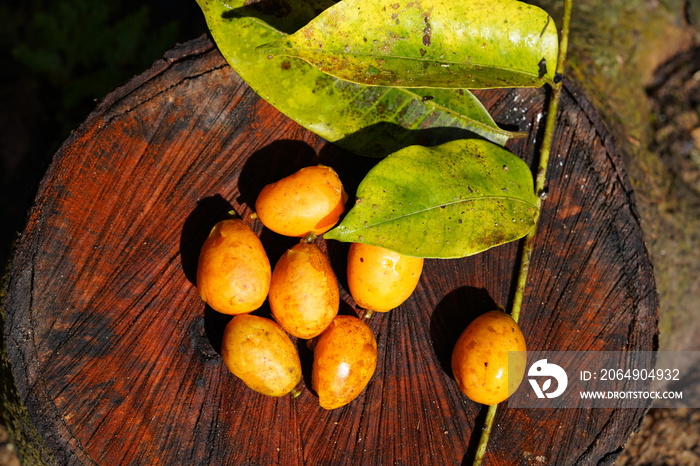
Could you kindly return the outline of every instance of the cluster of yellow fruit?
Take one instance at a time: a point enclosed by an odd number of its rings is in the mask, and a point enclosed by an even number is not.
[[[323,409],[333,409],[345,405],[357,397],[369,382],[376,369],[377,349],[375,336],[367,324],[355,316],[338,315],[340,300],[339,285],[329,259],[316,243],[316,238],[334,226],[344,212],[347,197],[337,173],[330,167],[319,165],[304,168],[289,176],[264,187],[258,197],[255,207],[256,215],[267,228],[281,235],[302,238],[299,242],[284,253],[272,270],[262,242],[242,219],[230,219],[219,222],[211,231],[200,252],[197,277],[197,285],[202,299],[218,312],[234,315],[224,331],[221,351],[224,362],[230,371],[252,389],[270,396],[281,396],[295,391],[302,377],[299,354],[289,335],[308,340],[313,349],[312,386]],[[398,306],[412,294],[421,275],[423,259],[404,256],[375,246],[352,244],[348,256],[347,273],[350,291],[359,306],[369,310],[384,312]],[[267,298],[273,319],[249,314],[262,306]]]
[[[197,284],[202,299],[216,311],[234,316],[225,328],[221,351],[225,366],[251,388],[268,396],[281,396],[296,391],[303,376],[298,352],[289,335],[307,340],[313,351],[312,388],[318,396],[320,407],[334,409],[348,404],[362,392],[375,372],[377,361],[377,346],[375,336],[367,324],[355,316],[339,315],[339,285],[328,258],[316,243],[316,238],[336,225],[345,208],[347,197],[337,173],[330,166],[309,166],[263,188],[255,204],[256,214],[265,227],[281,235],[301,238],[300,242],[285,252],[272,270],[262,242],[242,219],[227,219],[214,226],[200,251]],[[519,384],[514,373],[524,372],[525,361],[515,370],[508,382],[508,351],[525,351],[525,340],[516,323],[503,311],[493,311],[478,318],[467,327],[456,344],[452,358],[453,374],[461,391],[474,401],[486,404],[496,404],[506,399]],[[371,312],[386,312],[399,306],[413,293],[421,276],[424,260],[362,243],[352,243],[349,249],[347,261],[347,280],[349,291],[357,305]],[[273,319],[249,314],[261,307],[267,298]]]

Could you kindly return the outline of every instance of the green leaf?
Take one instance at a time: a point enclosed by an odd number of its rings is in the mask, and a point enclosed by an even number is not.
[[[308,129],[352,152],[381,157],[410,144],[469,137],[465,132],[475,133],[498,144],[504,145],[509,138],[520,135],[499,128],[481,103],[467,90],[440,90],[381,88],[354,84],[329,76],[303,61],[284,57],[271,57],[257,50],[258,46],[281,38],[303,26],[325,8],[333,4],[333,0],[275,0],[255,3],[248,0],[233,0],[225,3],[217,0],[197,0],[205,16],[212,35],[220,51],[236,72],[262,97],[286,115]],[[428,128],[437,135],[424,131]]]
[[[448,142],[437,147],[410,146],[386,157],[372,168],[358,187],[356,203],[337,227],[324,234],[324,238],[348,242],[358,242],[381,246],[410,256],[441,258],[452,258],[468,256],[523,237],[532,229],[537,208],[531,171],[523,160],[503,148],[483,140],[472,139]]]
[[[511,87],[537,87],[553,80],[558,51],[557,29],[552,18],[541,8],[514,0],[345,0],[329,8],[296,33],[262,47],[266,53],[297,57],[307,61],[327,73],[349,81],[373,85],[411,87],[476,88]]]

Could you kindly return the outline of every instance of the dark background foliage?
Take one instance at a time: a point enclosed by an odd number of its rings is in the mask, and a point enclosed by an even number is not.
[[[22,230],[39,182],[54,153],[72,130],[80,124],[106,94],[148,68],[179,42],[184,42],[206,33],[204,18],[194,0],[97,2],[90,0],[6,0],[0,6],[0,76],[0,261],[3,267],[10,256],[13,242]]]

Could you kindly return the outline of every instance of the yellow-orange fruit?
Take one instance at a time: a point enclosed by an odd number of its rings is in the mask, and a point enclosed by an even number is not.
[[[291,392],[301,380],[302,376],[300,360],[296,347],[290,338],[278,324],[269,319],[249,314],[242,314],[234,317],[227,325],[224,331],[221,349],[222,358],[229,371],[239,378],[251,389],[268,396],[279,397]]]
[[[356,398],[366,387],[375,371],[377,363],[377,347],[376,340],[372,331],[364,322],[354,316],[338,315],[333,320],[326,330],[318,337],[313,350],[312,387],[319,397],[319,405],[325,409],[333,409],[346,405]]]
[[[269,289],[271,277],[271,268],[269,260],[261,242],[250,227],[240,219],[228,219],[217,223],[211,230],[200,251],[197,274],[197,285],[201,298],[214,309],[221,313],[233,315],[252,312],[260,307],[265,300]]]
[[[508,398],[519,386],[524,375],[526,363],[526,345],[524,337],[517,323],[507,314],[501,311],[490,311],[476,318],[461,334],[453,350],[451,363],[454,377],[461,391],[472,401],[488,405],[498,404]],[[511,354],[509,360],[509,352],[519,352]]]
[[[418,284],[422,271],[424,259],[400,254],[381,247],[358,243],[352,243],[348,253],[347,276],[349,290],[356,303],[363,308],[373,311],[385,312],[397,307],[410,297]]]
[[[291,175],[264,187],[258,196],[255,206],[257,216],[266,227],[273,231],[282,235],[294,237],[302,237],[310,233],[319,235],[331,229],[338,221],[344,210],[347,197],[337,173],[330,167],[318,165],[303,168]]]
[[[285,252],[274,267],[269,294],[269,304],[275,320],[289,333],[299,338],[308,339],[319,335],[337,315],[339,307],[339,289],[337,280],[329,260],[316,244],[302,241]]]

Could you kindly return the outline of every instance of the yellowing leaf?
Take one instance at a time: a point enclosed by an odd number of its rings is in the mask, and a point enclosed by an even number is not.
[[[439,128],[442,141],[460,137],[464,138],[466,130],[502,145],[510,138],[518,135],[498,127],[482,104],[469,91],[460,89],[448,90],[404,89],[358,85],[329,76],[303,61],[282,57],[270,57],[256,48],[261,45],[281,38],[303,26],[325,8],[335,3],[331,0],[297,0],[254,2],[243,0],[220,1],[216,0],[197,0],[204,14],[213,37],[220,51],[232,67],[257,93],[280,111],[306,128],[346,149],[359,154],[380,157],[418,141],[430,143],[431,134],[426,137],[423,130]]]
[[[261,47],[267,53],[301,58],[329,74],[349,81],[373,85],[411,87],[465,88],[526,87],[538,86],[553,80],[558,51],[557,31],[553,19],[540,8],[515,0],[344,0],[326,10],[296,33]]]

